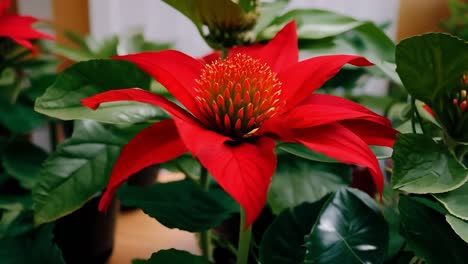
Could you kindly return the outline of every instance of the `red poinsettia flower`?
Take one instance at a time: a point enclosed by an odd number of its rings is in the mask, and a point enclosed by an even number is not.
[[[54,39],[52,36],[42,33],[36,30],[31,25],[39,20],[38,19],[30,16],[22,16],[11,14],[6,14],[7,10],[10,6],[12,0],[0,0],[0,37],[6,37],[11,39],[20,45],[24,46],[30,50],[35,54],[37,54],[37,50],[33,46],[30,40],[35,39]]]
[[[330,95],[312,93],[333,76],[347,63],[359,66],[372,65],[365,58],[351,55],[334,55],[317,57],[298,62],[297,36],[295,23],[291,22],[266,45],[234,49],[226,59],[207,64],[177,51],[148,52],[118,57],[114,59],[131,61],[159,81],[186,109],[182,108],[163,97],[143,90],[134,88],[104,92],[83,100],[82,104],[95,110],[101,103],[120,101],[135,101],[163,107],[173,118],[159,122],[143,130],[124,147],[112,172],[109,183],[100,203],[100,209],[105,210],[116,190],[129,176],[150,165],[168,161],[190,151],[211,174],[222,188],[228,193],[245,209],[247,217],[246,224],[250,225],[256,218],[266,202],[268,188],[276,167],[275,140],[300,143],[315,151],[321,152],[342,162],[368,167],[378,190],[383,191],[383,177],[377,161],[368,145],[392,146],[397,132],[391,128],[388,120],[353,102]]]

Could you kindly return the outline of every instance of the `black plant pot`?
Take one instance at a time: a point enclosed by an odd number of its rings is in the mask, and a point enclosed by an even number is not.
[[[114,244],[114,239],[116,220],[119,209],[118,202],[114,199],[108,209],[107,214],[102,213],[98,211],[98,205],[101,195],[92,199],[81,208],[69,215],[57,220],[54,231],[56,244],[61,248],[63,256],[67,264],[101,264],[105,263],[112,252]]]

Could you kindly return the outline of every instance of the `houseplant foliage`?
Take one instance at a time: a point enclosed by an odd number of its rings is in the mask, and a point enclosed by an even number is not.
[[[1,162],[0,169],[0,257],[1,263],[64,263],[59,249],[53,242],[53,223],[35,226],[33,220],[33,210],[31,191],[37,183],[39,168],[48,155],[43,149],[31,142],[29,134],[34,129],[43,125],[46,118],[33,110],[33,103],[35,99],[53,80],[54,72],[49,69],[54,66],[54,61],[38,52],[37,45],[32,44],[38,39],[53,39],[52,37],[33,28],[33,24],[39,20],[33,17],[9,13],[10,1],[4,0],[0,2],[0,99],[1,103],[0,112],[0,158]]]
[[[135,260],[135,263],[204,263],[236,261],[240,263],[422,263],[462,263],[466,249],[466,211],[460,202],[466,191],[466,147],[463,104],[466,97],[463,87],[467,64],[463,52],[467,43],[446,35],[431,35],[403,41],[397,48],[376,25],[321,10],[294,10],[283,13],[287,1],[167,1],[166,2],[193,21],[202,36],[215,51],[202,58],[194,58],[174,50],[153,51],[78,62],[64,71],[36,101],[35,108],[38,112],[66,120],[79,120],[73,136],[62,144],[44,164],[40,182],[33,191],[36,223],[46,223],[74,211],[107,185],[100,207],[105,210],[111,198],[116,194],[124,205],[136,206],[166,226],[198,233],[202,257],[174,249],[157,251],[147,260]],[[348,75],[349,71],[358,76],[369,74],[388,77],[398,85],[404,85],[412,99],[403,117],[409,117],[410,130],[398,136],[393,154],[392,183],[386,184],[376,157],[382,149],[370,149],[368,145],[392,147],[398,132],[391,128],[389,120],[349,100],[315,91],[322,86],[331,87],[347,82],[352,89],[355,85]],[[153,163],[180,170],[187,176],[181,181],[156,184],[148,188],[124,185],[125,179]],[[216,228],[233,218],[240,237],[231,240]],[[216,259],[212,245],[227,248],[232,258]],[[309,54],[322,54],[298,62],[298,49]],[[350,164],[360,165],[366,189]],[[347,186],[351,184],[366,190],[370,195]],[[434,229],[421,224],[422,219],[430,221]],[[154,89],[154,79],[166,89]],[[422,102],[434,115],[424,112]],[[445,242],[438,246],[431,237]],[[353,66],[340,70],[346,63]],[[326,82],[338,73],[344,74]],[[332,94],[334,89],[321,89]],[[208,10],[208,4],[217,8]]]
[[[424,259],[429,263],[463,263],[466,259],[468,246],[466,233],[468,229],[465,203],[461,201],[466,198],[468,191],[466,187],[468,178],[467,159],[467,126],[466,97],[467,81],[466,74],[468,70],[467,42],[449,35],[432,33],[404,40],[397,46],[396,53],[397,71],[405,87],[417,104],[423,103],[427,106],[423,111],[430,112],[427,119],[423,119],[418,109],[414,107],[413,133],[399,135],[394,147],[393,159],[394,163],[392,179],[392,187],[410,194],[400,200],[399,209],[401,214],[402,232],[408,243],[408,249],[412,250],[418,258]],[[421,226],[416,219],[427,218],[427,225]],[[441,242],[436,246],[429,242],[436,238]],[[435,126],[424,126],[428,122],[434,122]]]

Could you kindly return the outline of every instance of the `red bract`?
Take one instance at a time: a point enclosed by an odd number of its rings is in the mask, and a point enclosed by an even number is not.
[[[143,130],[124,147],[114,168],[106,191],[100,203],[101,211],[107,207],[116,190],[129,176],[147,166],[168,161],[188,151],[192,153],[220,184],[246,211],[248,226],[254,221],[266,202],[268,188],[276,167],[275,140],[300,143],[315,151],[321,152],[342,162],[369,167],[378,191],[383,191],[383,178],[378,163],[368,144],[375,145],[392,146],[397,132],[391,128],[388,120],[355,103],[335,96],[312,93],[333,76],[347,63],[359,66],[373,65],[362,57],[350,55],[334,55],[317,57],[298,62],[298,49],[295,23],[291,22],[266,45],[233,49],[225,60],[216,60],[208,65],[177,51],[148,52],[118,57],[114,59],[131,61],[159,81],[187,110],[182,108],[162,97],[140,89],[127,89],[105,92],[83,100],[82,104],[95,110],[101,103],[119,101],[134,101],[156,105],[166,110],[173,118],[155,124]]]
[[[0,0],[0,37],[4,37],[9,38],[32,51],[35,55],[37,52],[30,41],[30,40],[35,39],[53,39],[53,37],[49,35],[40,32],[36,30],[31,25],[39,20],[38,19],[30,16],[22,16],[11,14],[5,14],[11,3],[11,0]]]

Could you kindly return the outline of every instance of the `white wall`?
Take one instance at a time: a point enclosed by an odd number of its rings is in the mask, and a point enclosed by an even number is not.
[[[109,34],[126,32],[132,27],[139,26],[143,26],[146,36],[150,39],[158,41],[171,41],[176,44],[176,48],[191,55],[196,56],[202,55],[206,53],[210,50],[203,41],[199,35],[195,27],[189,20],[159,0],[89,0],[91,33],[95,36],[103,36]],[[288,9],[299,8],[319,8],[326,9],[361,19],[370,20],[380,23],[391,21],[396,21],[399,0],[291,0]],[[390,36],[394,37],[395,33],[395,26],[389,30]]]

